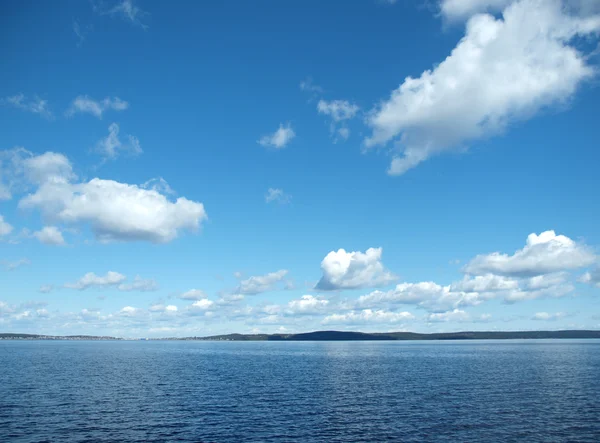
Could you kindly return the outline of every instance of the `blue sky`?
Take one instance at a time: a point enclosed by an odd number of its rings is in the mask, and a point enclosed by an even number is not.
[[[600,3],[580,0],[448,0],[421,2],[362,0],[353,2],[287,1],[160,2],[118,0],[101,2],[16,2],[0,5],[3,62],[0,90],[0,331],[58,334],[82,333],[127,336],[180,336],[235,332],[294,332],[322,329],[435,331],[600,328],[598,248],[600,242],[598,192],[598,50]]]

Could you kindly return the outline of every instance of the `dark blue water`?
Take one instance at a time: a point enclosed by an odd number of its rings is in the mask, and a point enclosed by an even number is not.
[[[0,341],[0,442],[80,441],[313,442],[445,441],[450,442],[600,442],[600,341],[560,341],[386,342],[48,342]]]

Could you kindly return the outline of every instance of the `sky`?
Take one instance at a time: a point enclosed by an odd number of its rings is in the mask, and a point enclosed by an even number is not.
[[[228,333],[292,333],[319,330],[416,331],[600,329],[599,117],[600,0],[359,0],[351,2],[296,0],[173,2],[133,0],[40,2],[24,1],[1,2],[0,11],[3,68],[0,72],[0,332],[161,337],[200,336]]]

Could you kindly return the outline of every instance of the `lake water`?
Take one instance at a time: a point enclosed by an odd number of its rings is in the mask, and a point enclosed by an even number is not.
[[[136,342],[0,341],[0,442],[111,441],[268,442],[378,442],[382,441],[489,442],[600,442],[600,340],[545,340],[536,341],[384,342]]]

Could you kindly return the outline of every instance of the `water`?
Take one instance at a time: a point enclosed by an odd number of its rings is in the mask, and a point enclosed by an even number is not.
[[[600,340],[533,341],[405,342],[102,342],[0,341],[0,442],[82,441],[299,442],[378,442],[382,441],[491,442],[600,442]]]

